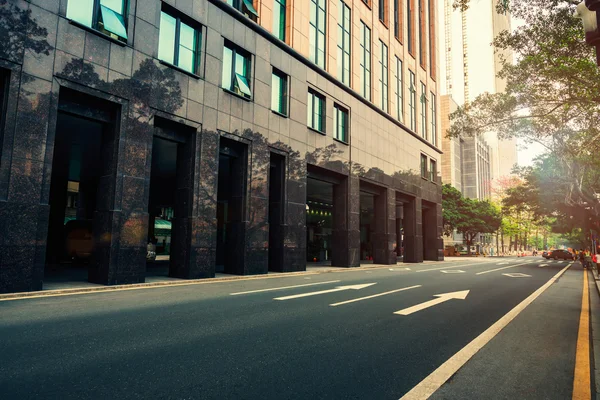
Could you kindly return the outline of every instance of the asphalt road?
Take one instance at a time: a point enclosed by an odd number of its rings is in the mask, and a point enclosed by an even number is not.
[[[84,399],[88,398],[209,399],[398,399],[566,266],[566,262],[546,262],[541,257],[515,258],[400,265],[396,267],[263,279],[8,301],[0,301],[0,399]],[[452,299],[408,315],[394,313],[434,299],[434,295],[467,290],[466,299]],[[370,286],[282,300],[276,298],[329,290],[341,286],[366,285]],[[570,319],[558,322],[564,335],[577,337],[577,325]],[[463,390],[444,387],[443,398],[465,399]],[[418,287],[336,306],[329,305],[413,286]],[[568,298],[570,311],[576,318],[581,299],[578,293]],[[573,379],[569,364],[561,374],[564,387]],[[550,318],[536,318],[536,324],[558,324]],[[511,355],[500,345],[504,362],[511,363]],[[464,378],[467,386],[478,383],[472,374]],[[552,305],[547,305],[534,314],[540,316]],[[269,291],[271,289],[297,285],[312,285]],[[486,396],[493,398],[494,391],[491,387]],[[521,273],[526,277],[506,276]],[[546,378],[556,382],[557,375]]]

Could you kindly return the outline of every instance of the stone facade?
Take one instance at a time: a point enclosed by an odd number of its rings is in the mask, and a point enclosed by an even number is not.
[[[269,271],[297,271],[306,269],[306,177],[315,174],[334,180],[334,266],[351,267],[359,265],[359,196],[362,186],[377,189],[376,263],[396,263],[393,253],[398,233],[394,224],[399,206],[404,216],[404,262],[442,259],[441,181],[436,170],[433,181],[420,177],[420,154],[437,160],[442,151],[329,74],[336,69],[336,2],[330,1],[326,72],[307,60],[308,1],[292,1],[288,11],[288,43],[281,42],[270,33],[270,0],[254,1],[262,16],[257,24],[221,0],[169,0],[163,1],[202,26],[201,67],[197,74],[187,73],[157,60],[161,2],[157,0],[129,0],[126,18],[128,37],[126,44],[66,19],[68,0],[0,0],[0,63],[2,96],[0,146],[0,292],[42,290],[47,254],[57,239],[51,234],[53,193],[61,192],[51,184],[61,160],[59,142],[67,130],[83,136],[94,127],[103,132],[94,169],[98,196],[87,202],[89,219],[93,222],[93,256],[89,268],[89,281],[110,285],[145,282],[153,144],[158,137],[177,145],[177,181],[172,183],[174,194],[173,244],[169,275],[182,278],[214,277],[217,252],[218,177],[220,154],[237,150],[242,154],[232,166],[231,201],[235,205],[226,228],[229,239],[225,272],[236,274],[263,274]],[[371,9],[361,1],[348,2],[353,12],[353,38],[358,35],[357,21],[364,20],[373,26],[373,87],[377,87],[376,47],[380,37],[390,44],[390,59],[396,54],[435,94],[437,71],[425,71],[383,25],[376,20],[376,5]],[[221,87],[224,41],[228,40],[251,54],[251,99],[246,99]],[[271,111],[271,75],[273,67],[288,75],[288,118]],[[310,88],[325,96],[326,134],[307,129],[307,93]],[[340,104],[350,111],[349,139],[344,143],[333,139],[333,104]],[[285,178],[281,202],[271,200],[268,183],[274,155],[284,162]],[[358,61],[352,61],[352,74],[358,74]],[[274,206],[280,209],[276,218],[269,214]],[[78,129],[72,121],[83,124]]]

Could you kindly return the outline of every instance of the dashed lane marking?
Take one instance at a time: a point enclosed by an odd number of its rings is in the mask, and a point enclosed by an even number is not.
[[[416,286],[412,286],[404,288],[394,290],[386,292],[368,296],[363,297],[350,300],[336,303],[329,305],[333,307],[342,305],[352,303],[369,299],[387,295],[390,294],[399,292],[413,289],[422,287],[422,285],[414,285]]]
[[[230,293],[230,295],[234,296],[238,295],[256,293],[273,291],[280,290],[290,289],[295,288],[312,286],[336,283],[340,282],[340,280],[332,280],[334,281],[321,282],[306,284],[297,285],[280,287],[272,288],[261,289],[257,290],[247,291],[242,292]]]
[[[499,268],[494,269],[480,272],[476,273],[476,275],[480,275],[498,271],[521,266],[528,262],[522,262],[520,263],[515,265]]]

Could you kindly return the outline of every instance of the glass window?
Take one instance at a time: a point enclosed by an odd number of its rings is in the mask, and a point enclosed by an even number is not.
[[[421,82],[420,84],[421,88],[420,98],[421,128],[421,137],[427,140],[427,111],[426,100],[427,102],[426,88],[425,84]]]
[[[95,5],[95,0],[70,0],[67,5],[67,18],[82,24],[89,27],[92,27],[92,23]]]
[[[342,1],[340,0],[338,22],[338,40],[337,63],[337,67],[338,77],[344,84],[349,85],[350,83],[350,62],[351,42],[350,27],[351,23],[350,14],[350,8]]]
[[[394,2],[394,8],[393,12],[394,20],[394,34],[396,38],[400,39],[400,21],[399,8],[399,4],[400,0],[393,0]]]
[[[309,89],[308,95],[308,99],[307,103],[308,109],[308,118],[307,123],[309,127],[320,132],[325,133],[325,98],[321,95]]]
[[[427,162],[427,156],[421,154],[421,177],[427,179],[428,179]]]
[[[273,31],[276,37],[283,41],[287,40],[285,36],[286,32],[286,0],[274,0],[273,23]]]
[[[222,85],[223,88],[234,92],[247,98],[252,98],[252,93],[250,83],[250,55],[245,51],[230,43],[226,43],[224,47],[223,56]]]
[[[382,22],[386,23],[386,0],[379,0],[379,18]]]
[[[409,70],[409,75],[410,79],[409,84],[409,101],[410,123],[410,129],[414,132],[416,132],[416,89],[415,74]]]
[[[361,93],[366,100],[371,100],[371,30],[367,27],[365,23],[361,21],[361,27],[360,44],[361,50],[360,55],[361,77],[362,84]]]
[[[414,0],[406,0],[407,22],[407,28],[408,36],[407,41],[408,49],[409,53],[414,54],[414,19],[413,12]]]
[[[310,7],[309,47],[309,59],[322,68],[325,69],[325,53],[326,13],[326,0],[311,0]]]
[[[431,141],[434,146],[437,146],[437,112],[436,95],[432,93],[431,94],[430,106],[431,110]]]
[[[288,80],[287,75],[279,71],[274,69],[272,73],[272,84],[271,105],[271,109],[283,115],[287,116],[288,90]]]
[[[116,39],[126,41],[128,37],[127,33],[126,14],[126,4],[125,0],[69,0],[67,6],[67,18],[86,26],[95,29]]]
[[[399,121],[404,122],[404,109],[403,86],[403,64],[401,60],[396,56],[396,95],[397,113],[397,117]]]
[[[436,161],[432,159],[430,159],[429,170],[429,177],[430,181],[434,182],[436,181],[436,177],[437,171]]]
[[[424,0],[419,0],[418,29],[419,29],[418,33],[419,47],[419,55],[420,65],[426,69],[426,58],[424,30],[425,19]]]
[[[258,13],[255,8],[252,0],[226,0],[226,3],[235,8],[239,11],[246,15],[247,17],[256,22],[258,18]]]
[[[164,61],[177,66],[191,73],[197,73],[199,66],[199,52],[201,41],[201,31],[193,28],[189,25],[181,21],[180,17],[175,17],[163,11],[161,15],[159,38],[158,58]]]
[[[381,52],[379,61],[380,65],[380,74],[381,108],[383,111],[388,112],[388,49],[386,45],[381,41],[380,42]]]
[[[348,142],[348,111],[344,108],[335,103],[334,108],[334,138],[343,142],[346,143]]]

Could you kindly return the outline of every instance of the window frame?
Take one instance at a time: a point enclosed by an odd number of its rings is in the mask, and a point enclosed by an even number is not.
[[[362,48],[360,61],[362,82],[361,93],[366,100],[371,101],[372,95],[372,52],[371,54],[372,34],[371,30],[361,19],[361,28],[360,47]],[[368,33],[368,42],[366,39],[366,33]],[[367,79],[367,71],[368,73],[368,82]],[[368,69],[367,66],[367,59],[368,61]]]
[[[273,0],[274,7],[273,14],[273,25],[274,27],[273,32],[276,37],[282,41],[286,43],[287,34],[286,30],[287,18],[287,5],[286,0]],[[275,16],[277,12],[276,8],[279,8],[279,26],[278,28],[279,32],[277,32],[275,26],[276,20]],[[281,24],[282,19],[283,21],[283,28]]]
[[[351,9],[343,0],[339,0],[340,11],[341,15],[338,16],[338,42],[337,46],[338,50],[338,55],[337,59],[338,65],[338,79],[343,83],[350,87],[352,73],[351,66],[352,62],[351,53],[352,36],[351,27],[352,23],[351,16]],[[346,53],[348,56],[348,68],[346,69]],[[348,19],[347,19],[349,26],[346,27],[346,12],[348,15]],[[342,56],[340,62],[339,57],[340,50]],[[346,33],[348,38],[348,43],[346,43]],[[341,65],[341,77],[340,74],[340,63]],[[348,76],[346,78],[345,75],[346,71]],[[340,31],[341,33],[341,39],[339,36]],[[342,22],[339,21],[341,18]]]
[[[226,88],[223,85],[223,76],[221,80],[221,87],[228,92],[250,101],[253,99],[253,93],[252,86],[250,83],[252,79],[252,54],[241,47],[234,44],[226,39],[223,46],[224,52],[226,48],[232,51],[231,78],[230,86]],[[246,66],[246,73],[244,77],[250,93],[250,95],[245,94],[240,88],[240,94],[234,89],[235,83],[235,78],[239,75],[235,72],[236,62],[236,57],[238,53],[245,58]],[[223,60],[223,69],[225,68],[225,64]]]
[[[413,71],[409,70],[409,100],[410,122],[410,129],[416,134],[416,121],[417,117],[416,104],[416,77]]]
[[[434,81],[436,80],[437,62],[437,45],[436,43],[437,35],[435,23],[436,15],[435,6],[434,2],[437,0],[429,0],[429,52],[430,72],[430,76]]]
[[[337,103],[334,103],[334,113],[333,117],[334,123],[333,122],[334,127],[333,138],[345,144],[349,144],[349,110],[345,107]],[[342,132],[343,138],[339,138],[339,127],[338,118],[340,118],[340,114],[343,118],[342,123]]]
[[[271,111],[283,117],[288,118],[289,116],[289,76],[282,71],[274,67],[272,69],[272,79],[271,83],[272,87],[271,94]],[[280,102],[283,106],[283,111],[274,109],[273,96],[273,79],[276,77],[281,80],[280,92],[279,94],[280,98]]]
[[[429,180],[434,183],[436,183],[437,165],[437,161],[431,158],[429,158]]]
[[[398,119],[401,123],[404,123],[404,114],[405,110],[404,103],[404,88],[403,61],[397,56],[395,56],[396,60],[396,100],[397,106],[396,108]]]
[[[225,2],[238,11],[243,14],[251,20],[257,23],[259,18],[258,12],[254,6],[253,0],[225,0]],[[247,7],[249,2],[252,7]]]
[[[381,99],[380,97],[382,111],[389,113],[389,50],[387,46],[381,39],[380,41],[381,52],[379,60],[380,67],[380,83]]]
[[[427,59],[428,61],[427,52],[425,26],[426,19],[425,6],[425,0],[419,0],[418,21],[418,25],[419,29],[418,33],[419,47],[419,62],[421,67],[425,70],[427,69]]]
[[[428,159],[427,155],[421,153],[420,156],[420,161],[421,177],[422,179],[429,180],[428,167]]]
[[[407,33],[408,31],[407,45],[408,53],[415,59],[415,31],[414,27],[415,23],[414,14],[414,0],[406,0],[407,20]]]
[[[324,70],[326,69],[327,49],[327,0],[310,0],[310,4],[315,4],[315,17],[316,19],[313,24],[312,15],[309,15],[309,51],[310,49],[310,44],[311,32],[314,28],[314,35],[315,39],[314,48],[314,54],[309,54],[309,59]],[[323,34],[323,60],[320,60],[319,55],[319,35]],[[319,28],[320,17],[319,19],[320,10],[322,10],[324,20],[322,33]],[[321,2],[324,4],[324,8],[319,7]]]
[[[420,85],[421,93],[420,102],[421,108],[420,106],[421,116],[421,137],[426,140],[428,140],[428,136],[427,115],[428,115],[427,108],[427,89],[425,84],[421,80]]]
[[[378,11],[378,15],[379,21],[387,27],[388,25],[388,11],[387,13],[388,5],[388,1],[390,0],[378,0],[378,4],[379,8]]]
[[[403,0],[394,0],[394,36],[402,45],[403,41],[404,13],[404,7]]]
[[[185,73],[193,75],[196,77],[201,77],[202,67],[203,67],[202,56],[203,36],[205,35],[204,28],[201,24],[183,14],[168,4],[163,3],[161,11],[161,20],[162,18],[162,12],[176,20],[175,40],[173,45],[174,47],[173,63],[160,58],[160,55],[157,56],[158,60],[162,63],[173,67]],[[194,42],[196,47],[194,51],[195,58],[193,71],[189,71],[178,64],[179,60],[180,42],[180,24],[183,23],[194,30]],[[160,40],[161,30],[159,24],[159,45],[158,49],[160,49]]]
[[[431,106],[430,104],[431,112],[431,142],[433,145],[437,147],[438,143],[437,142],[437,96],[432,92],[430,92],[430,94],[431,100],[430,98]]]
[[[312,130],[324,135],[326,134],[326,96],[315,90],[309,87],[308,91],[308,95],[310,98],[307,102],[307,127]],[[315,99],[318,99],[321,106],[320,121],[321,129],[315,127],[315,103],[316,105]],[[311,117],[312,124],[309,123],[308,118],[309,114]],[[309,110],[309,102],[313,109]]]
[[[128,29],[128,20],[130,0],[120,0],[122,5],[123,12],[120,14],[106,6],[101,4],[102,0],[92,0],[92,11],[90,25],[79,20],[72,18],[69,14],[69,5],[74,4],[79,0],[69,0],[67,3],[67,8],[65,14],[66,17],[70,22],[80,26],[94,31],[106,36],[111,39],[116,41],[121,44],[127,44],[130,36]],[[123,27],[125,31],[126,37],[120,36],[119,34],[105,28],[105,23],[102,19],[102,7],[109,9],[114,13],[122,17]]]

